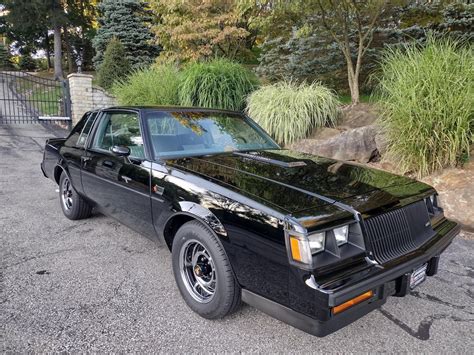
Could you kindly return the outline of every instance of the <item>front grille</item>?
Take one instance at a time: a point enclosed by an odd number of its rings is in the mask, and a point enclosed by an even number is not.
[[[408,253],[416,249],[432,237],[435,233],[432,228],[426,205],[423,200],[395,210],[384,213],[380,215],[368,218],[365,222],[367,243],[373,254],[376,261],[382,264]]]

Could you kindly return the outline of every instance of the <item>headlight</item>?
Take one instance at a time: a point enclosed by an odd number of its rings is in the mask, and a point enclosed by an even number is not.
[[[438,194],[434,194],[424,199],[428,210],[428,213],[432,216],[439,214],[439,213],[443,212],[443,210]]]
[[[325,248],[325,238],[326,240],[325,232],[321,232],[323,233],[318,233],[309,235],[308,237],[309,243],[309,247],[312,255],[316,254],[324,250]]]
[[[348,235],[349,229],[347,225],[344,226],[336,228],[333,230],[335,237],[337,245],[340,246],[348,242]]]
[[[305,264],[309,267],[311,267],[313,262],[313,256],[325,251],[326,248],[339,248],[344,246],[348,242],[349,230],[349,225],[344,225],[336,228],[327,230],[320,232],[309,234],[302,233],[301,231],[286,231],[288,252],[290,262],[296,262],[299,264]],[[331,243],[327,247],[327,239],[331,237]]]
[[[365,247],[364,238],[361,227],[358,221],[350,219],[343,222],[345,224],[333,225],[332,228],[327,225],[321,225],[320,229],[310,233],[302,223],[302,219],[295,220],[290,215],[285,221],[284,228],[286,249],[288,257],[289,264],[303,270],[327,273],[331,265],[345,266],[352,260],[359,259],[364,262],[368,254]]]

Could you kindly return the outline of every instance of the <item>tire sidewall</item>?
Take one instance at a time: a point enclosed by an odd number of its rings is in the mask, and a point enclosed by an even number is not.
[[[174,275],[179,291],[189,307],[198,314],[206,318],[212,319],[221,317],[227,313],[226,308],[230,302],[228,298],[230,293],[236,291],[232,289],[234,287],[233,278],[229,278],[226,262],[227,257],[223,251],[223,247],[217,237],[204,226],[186,224],[179,229],[173,241],[172,254],[172,266]],[[179,260],[181,248],[189,239],[194,239],[203,245],[207,250],[213,259],[217,278],[216,291],[212,299],[207,303],[201,303],[197,301],[191,296],[182,279]]]
[[[79,196],[75,190],[71,180],[68,174],[64,171],[63,171],[60,178],[59,185],[59,193],[60,205],[63,212],[66,217],[73,220],[77,219],[78,210],[79,206]],[[70,209],[66,209],[63,202],[62,197],[63,187],[63,183],[65,179],[68,179],[71,186],[72,192],[72,206]]]

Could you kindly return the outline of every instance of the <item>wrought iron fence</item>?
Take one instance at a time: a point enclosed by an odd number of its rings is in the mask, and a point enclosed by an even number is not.
[[[58,123],[64,125],[70,126],[71,118],[71,107],[67,80],[54,80],[25,72],[17,71],[2,71],[0,74],[0,124],[17,123]]]

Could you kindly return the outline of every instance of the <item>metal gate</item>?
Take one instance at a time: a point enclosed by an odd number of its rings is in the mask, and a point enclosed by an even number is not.
[[[71,121],[71,107],[67,80],[54,80],[19,71],[2,71],[0,74],[0,124],[17,123],[41,123],[45,122],[54,123],[59,123],[65,126],[69,126]]]

